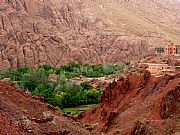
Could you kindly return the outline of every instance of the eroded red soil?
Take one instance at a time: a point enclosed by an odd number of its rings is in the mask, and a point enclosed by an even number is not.
[[[25,93],[25,92],[18,90],[15,89],[15,87],[9,85],[4,83],[5,82],[0,82],[0,135],[26,135],[30,134],[33,135],[67,135],[65,134],[72,135],[89,135],[90,133],[76,124],[78,122],[76,122],[71,119],[67,117],[61,116],[63,115],[59,113],[57,109],[51,106],[40,101],[41,98],[33,97],[30,95]]]
[[[99,132],[103,132],[108,135],[146,135],[153,134],[151,135],[179,134],[180,132],[180,79],[180,75],[178,74],[174,76],[165,76],[157,77],[151,76],[148,71],[143,71],[136,73],[130,73],[126,79],[122,77],[116,82],[111,83],[104,92],[100,102],[100,106],[93,109],[80,114],[78,118],[81,122],[90,123],[96,126],[96,130]]]

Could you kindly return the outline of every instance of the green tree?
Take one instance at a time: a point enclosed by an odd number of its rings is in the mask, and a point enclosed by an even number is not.
[[[47,89],[49,81],[48,76],[50,75],[46,72],[38,71],[32,71],[23,75],[20,81],[21,82],[21,86],[25,89],[31,92],[34,91],[39,84],[43,84]]]
[[[87,81],[83,82],[79,85],[81,86],[83,90],[89,90],[93,88],[89,83],[90,82],[85,82]]]

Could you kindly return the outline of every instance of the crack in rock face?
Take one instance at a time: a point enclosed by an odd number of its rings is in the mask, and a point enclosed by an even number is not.
[[[96,17],[84,3],[79,0],[74,0],[70,1],[66,0],[51,0],[47,1],[29,0],[19,1],[21,0],[12,0],[10,1],[5,0],[1,1],[0,20],[0,68],[4,70],[11,68],[15,69],[20,66],[27,66],[36,67],[43,64],[48,64],[54,66],[59,66],[68,62],[74,60],[80,63],[104,63],[109,61],[114,62],[135,59],[146,56],[152,53],[149,49],[147,39],[145,38],[127,37],[123,37],[111,34],[110,35],[102,34],[102,32],[106,27],[102,20]]]

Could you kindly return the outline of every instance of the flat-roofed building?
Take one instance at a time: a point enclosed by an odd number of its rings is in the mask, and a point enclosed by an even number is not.
[[[172,43],[170,44],[168,44],[168,45],[164,47],[164,54],[167,55],[180,55],[180,45],[175,45]]]
[[[165,54],[168,55],[176,55],[177,52],[176,45],[175,45],[172,43],[168,45],[165,47]]]
[[[168,69],[170,69],[170,66],[167,64],[158,64],[152,63],[148,63],[148,70],[149,70],[151,74],[159,74]]]
[[[175,67],[177,66],[171,66],[167,64],[161,63],[160,64],[156,63],[138,63],[142,65],[147,65],[147,70],[152,74],[156,74],[171,73],[175,73],[178,72],[176,71],[180,69]]]

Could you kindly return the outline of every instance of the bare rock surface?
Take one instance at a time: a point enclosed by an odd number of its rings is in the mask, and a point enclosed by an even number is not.
[[[162,45],[162,43],[158,43],[153,41],[157,41],[156,38],[161,39],[166,39],[171,41],[177,44],[179,44],[180,40],[180,21],[179,23],[180,17],[180,1],[178,0],[158,0],[160,1],[154,0],[85,0],[96,15],[100,18],[105,22],[106,26],[110,26],[106,29],[107,32],[111,30],[118,32],[125,35],[133,35],[131,34],[138,35],[148,37],[149,37],[151,43],[155,44]]]
[[[119,34],[113,31],[106,32],[105,30],[107,27],[104,21],[95,14],[86,3],[79,0],[46,0],[42,1],[36,0],[2,0],[0,3],[0,69],[16,68],[20,66],[27,66],[36,67],[43,64],[49,64],[53,66],[58,66],[66,63],[72,60],[78,61],[80,63],[98,63],[115,62],[129,60],[139,59],[140,57],[144,57],[151,54],[149,46],[150,37],[127,36]]]
[[[22,66],[27,66],[36,67],[43,64],[49,64],[53,66],[59,66],[68,62],[74,60],[80,63],[101,63],[125,61],[136,61],[152,54],[150,45],[161,45],[166,44],[170,40],[178,44],[180,40],[179,37],[179,24],[180,2],[176,0],[172,1],[163,0],[158,2],[151,0],[120,1],[114,0],[87,0],[83,1],[79,0],[0,0],[0,69],[16,68]]]

